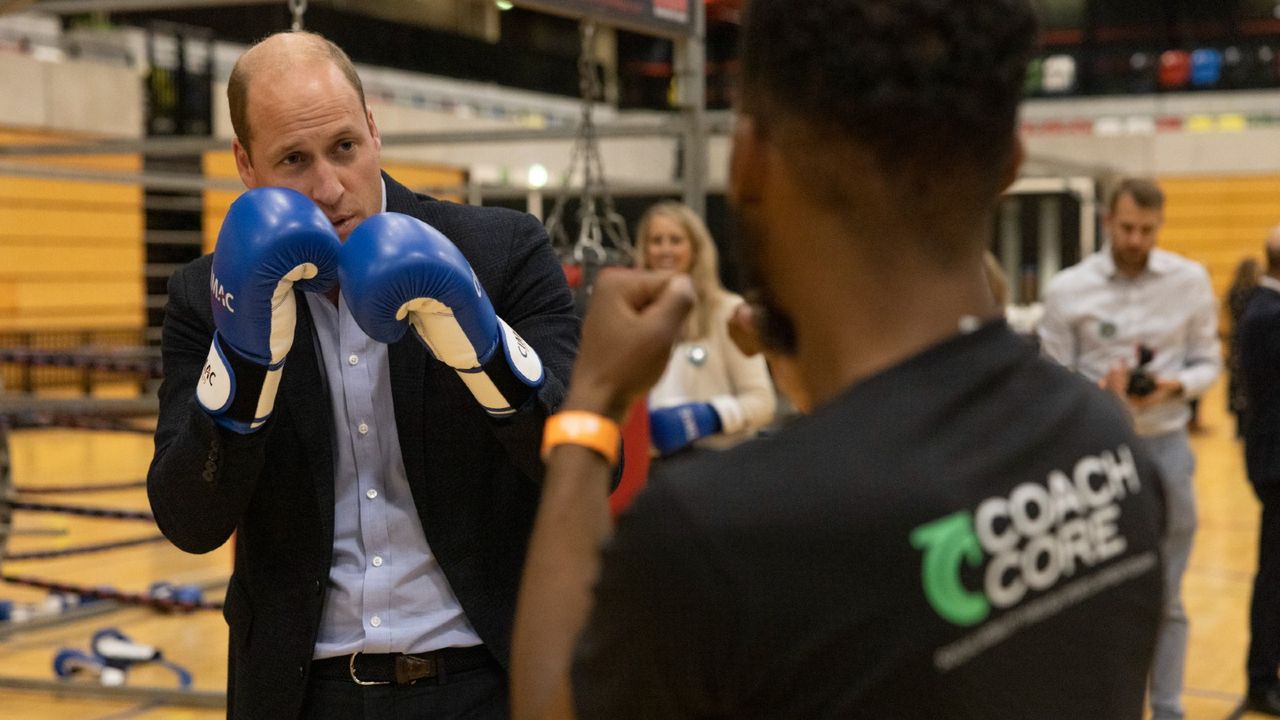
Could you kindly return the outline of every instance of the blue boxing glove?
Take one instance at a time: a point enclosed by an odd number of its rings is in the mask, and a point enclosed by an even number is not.
[[[650,410],[649,417],[651,442],[661,455],[669,455],[704,437],[720,432],[722,428],[721,419],[711,403],[689,403]]]
[[[230,207],[219,234],[211,268],[211,303],[216,331],[196,392],[198,403],[220,425],[239,433],[250,433],[263,425],[272,413],[285,357],[292,345],[296,322],[294,287],[311,292],[327,292],[337,281],[337,256],[341,243],[330,221],[310,199],[295,191],[282,188],[259,188],[242,194]]]
[[[513,415],[542,383],[545,375],[537,353],[498,316],[468,261],[447,237],[418,219],[398,213],[382,213],[366,220],[351,233],[339,256],[339,280],[352,315],[365,333],[378,342],[396,343],[410,326],[435,358],[453,368],[482,407],[493,417]]]

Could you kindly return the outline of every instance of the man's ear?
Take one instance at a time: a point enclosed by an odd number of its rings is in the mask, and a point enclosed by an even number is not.
[[[238,138],[233,138],[233,153],[235,158],[237,170],[242,181],[246,188],[252,189],[257,187],[256,176],[247,150]]]
[[[740,113],[736,118],[733,132],[728,184],[728,201],[740,207],[759,202],[763,194],[769,168],[766,138],[752,116]]]
[[[367,122],[370,133],[374,143],[374,147],[380,152],[382,144],[380,133],[371,110],[366,110]]]

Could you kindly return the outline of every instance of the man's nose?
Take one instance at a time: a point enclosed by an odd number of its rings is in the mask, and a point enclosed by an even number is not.
[[[321,161],[314,166],[314,176],[310,195],[313,201],[323,207],[333,208],[337,206],[344,192],[344,188],[334,168],[328,163]]]

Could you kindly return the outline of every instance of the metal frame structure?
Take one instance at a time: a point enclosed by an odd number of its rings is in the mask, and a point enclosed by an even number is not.
[[[684,201],[699,216],[705,216],[708,169],[708,141],[706,96],[705,3],[701,0],[693,0],[693,21],[690,34],[676,43],[677,74],[680,79],[681,100],[685,122],[683,163]]]
[[[1072,195],[1079,203],[1079,250],[1081,259],[1097,250],[1097,182],[1093,177],[1077,176],[1073,177],[1024,177],[1016,181],[1007,192],[1005,196],[1028,195]],[[1038,221],[1038,244],[1036,270],[1038,288],[1043,288],[1062,267],[1061,248],[1060,204],[1055,201],[1041,203]],[[1017,278],[1021,265],[1021,234],[1017,225],[1018,217],[1012,206],[1005,205],[998,214],[996,220],[1001,246],[1000,256],[1006,273],[1012,282]]]
[[[239,190],[243,187],[235,181],[171,173],[81,170],[20,163],[20,159],[36,157],[136,154],[179,156],[229,150],[229,141],[219,138],[191,138],[176,137],[136,140],[107,140],[89,143],[55,143],[0,145],[0,175],[143,185],[164,190]],[[648,138],[680,138],[694,152],[684,152],[687,170],[679,189],[686,201],[704,198],[707,191],[707,145],[710,137],[730,133],[733,117],[726,111],[702,112],[695,120],[680,117],[661,122],[614,122],[597,124],[595,133],[598,138],[617,139]],[[570,127],[540,129],[508,128],[468,131],[447,131],[383,134],[382,139],[384,147],[478,143],[571,141],[577,137],[577,129]],[[449,192],[468,195],[468,188],[451,188]]]
[[[1097,250],[1098,242],[1095,220],[1098,212],[1097,191],[1097,181],[1092,177],[1022,177],[1008,190],[1008,194],[1039,194],[1058,193],[1071,194],[1081,202],[1080,217],[1080,249],[1082,258]]]
[[[0,689],[47,692],[56,696],[101,698],[118,701],[123,700],[145,701],[156,705],[220,709],[226,707],[226,696],[224,692],[174,689],[154,687],[122,686],[105,686],[100,684],[10,677],[0,677]]]
[[[38,0],[24,4],[18,9],[38,11],[62,15],[71,15],[101,12],[121,12],[239,6],[279,4],[280,0]]]
[[[610,123],[596,126],[597,138],[678,137],[682,145],[681,192],[685,203],[701,214],[705,211],[708,171],[708,135],[728,129],[729,113],[708,113],[705,109],[706,95],[705,6],[701,0],[689,0],[690,21],[687,33],[664,33],[643,25],[630,25],[611,17],[589,18],[602,24],[671,39],[675,44],[680,116],[659,124]],[[0,146],[0,158],[20,156],[81,154],[146,153],[150,155],[187,155],[204,151],[226,149],[226,142],[215,138],[175,138],[171,139],[49,145]],[[281,0],[42,0],[21,5],[22,9],[60,14],[278,4]],[[410,133],[383,136],[385,146],[481,142],[568,140],[576,138],[576,128],[552,128],[539,130],[511,129],[471,132]],[[517,0],[515,4],[535,10],[581,19],[588,18],[549,0]],[[121,174],[121,182],[142,182],[161,189],[184,190],[199,189],[168,178],[147,174],[128,179]],[[18,169],[3,163],[0,172],[31,176],[31,169]],[[78,179],[100,181],[108,179],[91,172]],[[57,175],[61,179],[77,179],[73,173]],[[290,0],[289,6],[297,18],[295,0]]]

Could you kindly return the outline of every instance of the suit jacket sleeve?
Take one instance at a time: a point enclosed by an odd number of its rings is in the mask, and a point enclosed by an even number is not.
[[[241,435],[216,426],[195,400],[196,385],[205,363],[213,333],[211,312],[196,310],[208,306],[207,275],[198,271],[207,266],[198,261],[177,271],[170,279],[162,336],[162,356],[165,375],[159,391],[160,411],[155,437],[155,450],[147,478],[149,500],[159,528],[172,543],[187,552],[202,553],[216,549],[227,540],[245,512],[263,464],[266,433],[270,431],[271,422],[253,434]]]
[[[1266,288],[1256,291],[1238,325],[1239,367],[1240,378],[1246,398],[1244,431],[1245,459],[1249,480],[1256,485],[1271,486],[1280,481],[1280,295]]]
[[[545,381],[534,396],[529,399],[512,418],[495,421],[495,434],[519,469],[528,477],[540,482],[544,471],[540,455],[542,428],[547,416],[553,413],[563,401],[578,343],[580,323],[574,311],[573,300],[559,261],[552,249],[544,227],[531,215],[516,215],[501,304],[495,311],[537,351],[543,364]]]

